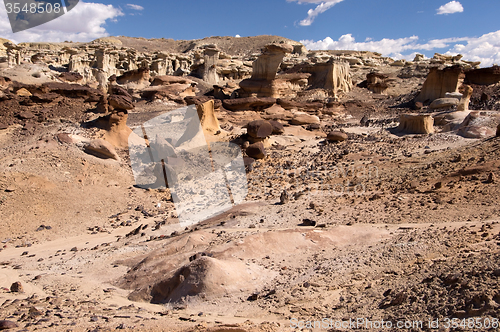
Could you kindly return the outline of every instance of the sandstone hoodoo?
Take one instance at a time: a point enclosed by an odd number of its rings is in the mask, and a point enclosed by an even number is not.
[[[219,83],[219,77],[217,73],[217,66],[219,59],[219,55],[220,51],[216,47],[215,45],[208,45],[204,52],[204,65],[203,80],[208,83],[215,85]]]
[[[435,132],[434,127],[434,120],[431,115],[419,114],[404,114],[400,116],[400,123],[397,130],[404,133],[413,134],[430,134]]]
[[[408,319],[428,322],[440,317],[472,317],[484,324],[498,318],[500,271],[498,267],[500,148],[500,94],[496,68],[478,69],[479,64],[458,56],[436,54],[430,58],[417,54],[414,61],[392,59],[375,52],[348,50],[308,50],[299,42],[276,36],[212,37],[189,41],[119,37],[102,38],[91,43],[14,43],[0,39],[0,261],[1,330],[123,330],[188,332],[281,332],[290,329],[293,318],[318,321],[326,316],[337,322],[355,317]]]
[[[447,92],[458,92],[458,89],[462,83],[465,76],[464,76],[462,67],[458,66],[454,66],[450,67],[447,67],[443,69],[436,67],[431,68],[420,93],[414,101],[427,103],[431,102],[439,98],[443,98]]]
[[[266,158],[267,154],[266,150],[263,143],[261,142],[258,142],[251,144],[247,147],[246,152],[249,157],[256,159],[262,159]]]

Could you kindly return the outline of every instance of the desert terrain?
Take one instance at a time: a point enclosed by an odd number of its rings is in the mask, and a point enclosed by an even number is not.
[[[436,55],[430,60],[418,54],[413,61],[388,59],[376,53],[353,51],[310,51],[298,42],[275,36],[244,37],[212,37],[194,41],[109,37],[86,43],[16,43],[0,41],[0,331],[115,331],[242,332],[371,330],[376,331],[438,331],[499,330],[500,312],[500,67],[483,68],[458,56]],[[216,147],[220,142],[233,144],[242,163],[244,197],[237,198],[234,187],[203,178],[200,169],[214,170]],[[148,124],[169,122],[163,117],[179,109],[195,111],[196,131],[174,138]],[[179,204],[180,186],[186,185],[205,219],[188,224]],[[218,202],[227,185],[231,192],[231,205],[210,216],[206,211]],[[153,151],[149,163],[141,164],[133,143]],[[201,149],[211,156],[213,165],[194,160]],[[147,176],[142,184],[135,164],[144,167]],[[180,122],[195,123],[186,115]]]

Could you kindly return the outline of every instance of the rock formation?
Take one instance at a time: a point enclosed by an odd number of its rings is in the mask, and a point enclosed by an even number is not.
[[[331,57],[327,62],[310,65],[302,69],[301,71],[312,74],[309,80],[309,84],[312,89],[316,88],[328,90],[331,96],[336,96],[339,91],[344,92],[349,92],[352,88],[352,79],[350,73],[350,67],[348,62],[340,60],[339,58]]]
[[[348,139],[348,135],[346,133],[339,131],[331,131],[327,136],[327,140],[334,142],[340,142],[344,141]]]
[[[465,72],[465,82],[471,84],[484,85],[488,85],[495,84],[500,82],[500,66],[492,66],[492,67],[476,69],[472,69]]]
[[[471,98],[473,92],[473,88],[472,87],[468,85],[465,85],[462,87],[463,91],[463,95],[457,107],[457,111],[460,112],[464,112],[468,111],[469,107],[470,98]]]
[[[215,114],[214,100],[210,100],[202,104],[196,105],[198,116],[203,130],[206,136],[209,135],[214,135],[220,133],[221,129],[217,118]]]
[[[276,81],[276,75],[279,67],[285,55],[293,51],[293,46],[286,44],[271,44],[266,46],[264,51],[253,63],[253,71],[250,79],[243,80],[240,84],[241,91],[240,96],[243,97],[253,96],[260,97],[276,97],[280,95],[277,92],[279,85],[284,81]]]
[[[385,94],[386,91],[389,86],[387,82],[389,76],[384,74],[375,72],[370,72],[372,73],[367,74],[367,88],[374,93],[381,94]]]
[[[447,92],[457,92],[459,87],[462,83],[464,76],[461,66],[453,66],[451,67],[447,67],[441,70],[436,67],[430,69],[430,71],[420,93],[415,100],[416,102],[429,103],[439,98],[443,98]]]
[[[459,126],[458,130],[458,134],[466,138],[488,138],[496,135],[495,127],[498,132],[498,126],[500,123],[500,115],[496,112],[485,112],[473,111],[464,119],[463,123]]]
[[[404,114],[400,116],[400,123],[397,129],[400,132],[411,134],[427,134],[434,133],[434,126],[433,128],[434,121],[431,115],[413,114]]]
[[[203,80],[208,83],[215,85],[219,83],[219,77],[217,71],[217,67],[219,56],[220,51],[217,49],[215,45],[208,45],[204,52],[204,65]]]

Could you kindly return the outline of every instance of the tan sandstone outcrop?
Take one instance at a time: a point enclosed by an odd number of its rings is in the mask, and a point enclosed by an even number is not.
[[[198,116],[203,130],[206,135],[213,135],[219,133],[221,130],[218,120],[215,114],[214,100],[210,100],[202,104],[196,105]]]
[[[434,121],[431,115],[415,114],[402,114],[400,117],[400,124],[397,129],[400,132],[411,134],[427,134],[434,133],[434,126],[433,128]]]
[[[460,85],[462,84],[464,76],[461,66],[453,66],[451,67],[447,67],[443,69],[438,69],[437,67],[431,68],[429,73],[420,93],[415,100],[417,102],[431,102],[439,98],[443,98],[447,92],[457,92]]]
[[[220,51],[216,47],[215,45],[208,45],[204,52],[204,67],[203,80],[208,83],[215,85],[219,83],[219,77],[217,71],[217,64],[219,59],[219,55]]]

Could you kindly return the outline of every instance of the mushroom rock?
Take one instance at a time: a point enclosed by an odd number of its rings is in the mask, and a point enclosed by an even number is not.
[[[458,92],[458,89],[462,82],[465,76],[461,67],[457,65],[458,66],[453,66],[442,69],[438,69],[437,67],[431,68],[420,93],[415,100],[417,102],[431,102],[439,98],[443,98],[447,92]]]
[[[270,81],[276,78],[277,71],[279,66],[283,60],[284,56],[288,53],[293,53],[293,46],[286,44],[270,44],[266,46],[264,51],[253,64],[253,71],[252,75],[251,80],[266,80]]]
[[[217,73],[217,69],[216,66],[219,60],[219,56],[220,52],[215,45],[208,45],[204,51],[204,62],[203,81],[215,85],[219,83],[219,77]]]
[[[253,70],[251,78],[243,80],[240,83],[241,93],[240,91],[240,96],[245,97],[253,96],[262,97],[278,97],[279,95],[278,91],[286,91],[293,87],[294,83],[287,81],[290,80],[296,80],[295,85],[300,85],[300,81],[306,77],[298,77],[294,76],[289,78],[284,76],[281,80],[277,80],[277,71],[286,54],[293,52],[293,46],[288,44],[270,44],[265,47],[264,52],[252,63]]]

